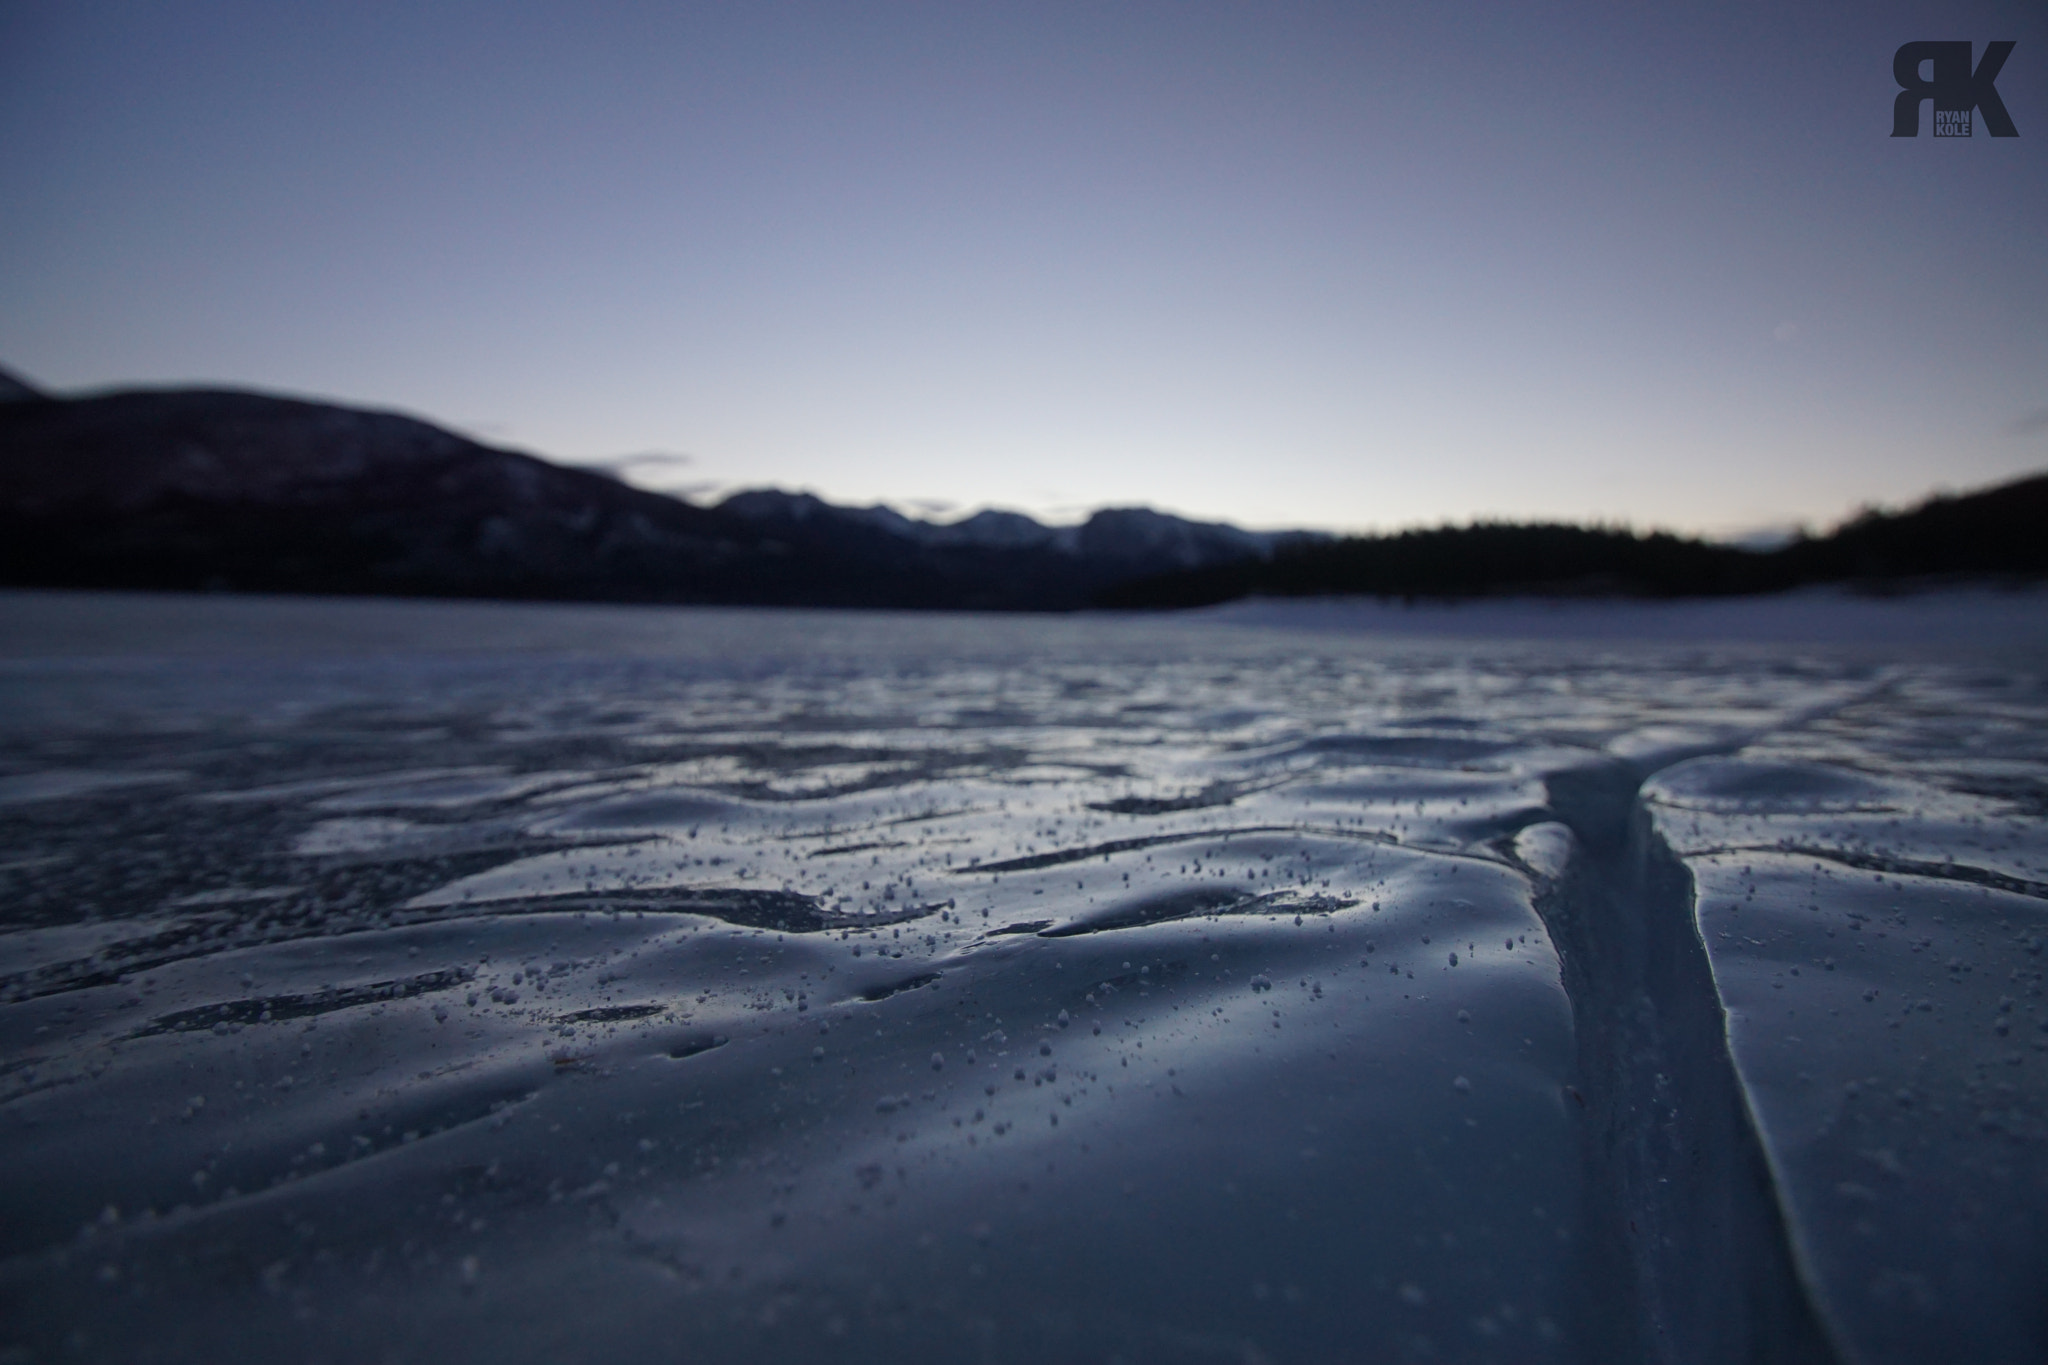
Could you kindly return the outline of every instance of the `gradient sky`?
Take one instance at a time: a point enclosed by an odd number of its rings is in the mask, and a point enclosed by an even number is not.
[[[2048,6],[2037,4],[1422,5],[1000,4],[118,3],[0,0],[0,364],[55,389],[199,381],[405,409],[488,440],[572,462],[657,454],[635,477],[707,492],[763,483],[952,513],[992,504],[1061,517],[1131,502],[1254,526],[1383,527],[1485,516],[1596,518],[1711,532],[1841,515],[2048,468]],[[1998,85],[2019,138],[1890,139],[1893,50],[1915,39],[2016,40]]]

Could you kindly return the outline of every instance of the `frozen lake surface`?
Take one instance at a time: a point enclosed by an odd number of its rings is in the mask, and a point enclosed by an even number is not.
[[[1174,618],[1031,618],[9,594],[0,611],[0,1361],[728,1360],[1226,1362],[1649,1360],[2040,1361],[2048,1351],[2048,609],[2039,595],[1443,610],[1256,603]]]

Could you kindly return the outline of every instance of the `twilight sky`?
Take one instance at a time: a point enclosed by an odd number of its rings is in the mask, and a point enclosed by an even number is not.
[[[1808,519],[2048,469],[2048,5],[1749,2],[1709,6],[1032,3],[122,3],[4,0],[0,30],[0,364],[56,389],[198,381],[405,409],[490,441],[577,463],[653,454],[633,476],[700,494],[763,483],[952,514],[991,504],[1067,519],[1095,506],[1138,503],[1253,526],[1384,527],[1491,516],[1618,520],[1711,533]],[[1998,86],[2019,138],[1890,139],[1893,50],[1918,39],[2016,40]]]

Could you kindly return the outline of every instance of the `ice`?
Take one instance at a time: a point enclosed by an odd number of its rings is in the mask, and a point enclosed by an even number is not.
[[[1350,1359],[1923,1358],[1936,1335],[1980,1359],[2038,1358],[2028,1295],[2046,1269],[2040,1025],[2048,717],[2032,663],[1770,645],[1553,645],[1287,630],[1244,622],[891,616],[308,603],[279,647],[274,602],[175,602],[159,650],[130,599],[101,599],[122,658],[80,653],[81,607],[51,636],[31,596],[0,681],[5,773],[47,796],[1,807],[0,1347],[27,1357],[609,1359],[652,1353],[769,1360]],[[148,778],[34,787],[43,773]]]
[[[1985,1361],[2039,1360],[2048,1350],[2040,1309],[2048,1265],[2048,1002],[2043,1002],[2041,946],[2048,924],[2042,815],[2048,808],[2048,699],[2037,682],[1930,670],[1815,722],[1754,744],[1738,758],[1690,762],[1656,778],[1647,790],[1660,831],[1684,855],[1695,887],[1697,921],[1728,1016],[1728,1039],[1778,1180],[1793,1236],[1831,1323],[1855,1359],[1905,1362],[1951,1355]],[[1990,782],[1971,751],[1995,743],[2002,762]]]
[[[6,806],[58,801],[120,788],[178,782],[186,775],[176,772],[153,772],[145,770],[109,771],[48,769],[40,771],[0,776],[0,806]]]

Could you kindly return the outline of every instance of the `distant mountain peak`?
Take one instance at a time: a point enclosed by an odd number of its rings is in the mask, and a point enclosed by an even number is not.
[[[1014,549],[1058,545],[1061,531],[1041,524],[1022,512],[987,509],[955,522],[936,522],[908,516],[881,503],[865,507],[832,504],[807,491],[792,492],[774,488],[759,488],[732,493],[717,504],[718,509],[758,522],[781,521],[800,525],[830,523],[867,527],[920,546],[947,546]]]
[[[938,522],[909,517],[885,505],[858,507],[834,505],[810,493],[767,488],[734,493],[718,504],[719,509],[757,522],[815,529],[827,526],[862,527],[920,547],[1016,551],[1048,551],[1097,564],[1115,564],[1139,573],[1191,569],[1245,558],[1268,558],[1279,546],[1329,538],[1313,531],[1257,532],[1225,523],[1196,521],[1146,507],[1101,508],[1078,526],[1049,526],[1019,511],[988,508],[956,521]]]

